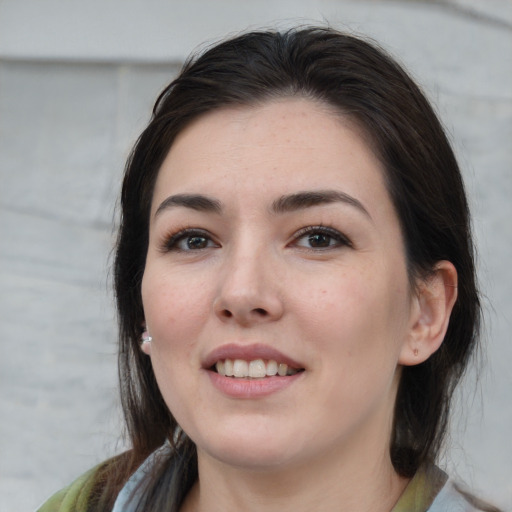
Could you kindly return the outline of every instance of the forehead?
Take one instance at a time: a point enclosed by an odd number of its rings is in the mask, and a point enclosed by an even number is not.
[[[335,188],[370,202],[377,198],[389,200],[384,183],[382,166],[354,122],[336,112],[324,103],[301,98],[288,98],[270,101],[256,106],[219,109],[200,117],[178,135],[159,172],[155,189],[154,203],[161,201],[169,194],[186,193],[216,194],[231,199],[242,196],[246,199],[259,197],[263,198],[305,189],[309,190]]]

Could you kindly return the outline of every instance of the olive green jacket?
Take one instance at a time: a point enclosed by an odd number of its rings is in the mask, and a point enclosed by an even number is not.
[[[89,501],[96,473],[100,465],[83,474],[68,486],[64,488],[55,494],[38,509],[37,512],[85,512]]]

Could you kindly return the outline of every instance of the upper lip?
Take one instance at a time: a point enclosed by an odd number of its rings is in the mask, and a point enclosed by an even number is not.
[[[279,363],[283,363],[294,369],[304,369],[303,365],[292,358],[284,354],[278,350],[270,346],[262,344],[252,344],[248,345],[234,344],[226,344],[216,348],[207,354],[203,362],[203,368],[210,368],[216,364],[219,360],[224,360],[228,359],[233,360],[238,359],[248,361],[259,359],[267,360],[274,360]]]

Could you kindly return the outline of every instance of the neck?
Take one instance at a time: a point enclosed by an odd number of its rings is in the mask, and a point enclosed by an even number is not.
[[[182,512],[228,512],[242,510],[249,512],[280,512],[284,510],[294,510],[294,512],[307,512],[314,510],[325,512],[390,512],[408,483],[395,472],[387,453],[382,453],[377,458],[374,452],[370,461],[362,453],[356,454],[359,459],[357,464],[343,462],[346,458],[337,453],[324,454],[316,461],[305,461],[301,464],[291,464],[280,468],[250,469],[230,466],[203,453],[199,453],[199,479],[185,501]]]
[[[310,451],[308,446],[298,446],[287,458],[286,453],[276,453],[276,458],[263,458],[259,462],[238,456],[233,460],[228,459],[229,449],[220,458],[198,446],[198,480],[188,495],[180,512],[233,512],[241,510],[245,512],[281,512],[286,509],[301,512],[391,512],[408,483],[408,479],[401,478],[395,471],[391,462],[389,446],[393,422],[393,408],[398,377],[395,381],[395,393],[389,393],[389,403],[384,403],[368,417],[349,430],[340,433],[337,439],[331,438],[328,443],[314,443]]]

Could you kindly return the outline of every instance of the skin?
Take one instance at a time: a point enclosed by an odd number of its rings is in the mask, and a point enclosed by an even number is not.
[[[456,272],[449,262],[439,262],[432,278],[411,288],[399,222],[383,180],[383,169],[357,129],[323,104],[293,97],[250,107],[224,109],[204,115],[179,134],[159,172],[153,198],[147,260],[142,286],[143,306],[153,343],[145,345],[166,404],[198,449],[199,480],[187,498],[182,510],[260,510],[390,511],[407,483],[394,472],[389,456],[393,409],[402,364],[418,364],[430,356],[442,341],[456,293]],[[262,398],[238,398],[225,395],[213,385],[204,363],[210,352],[227,343],[244,346],[257,343],[271,346],[297,361],[304,370],[289,386]],[[343,199],[276,209],[279,198],[307,191],[336,191]],[[182,194],[206,196],[214,201],[215,209],[180,203],[167,198]],[[200,233],[177,235],[185,228],[201,229]],[[300,229],[323,226],[305,234]],[[340,234],[322,232],[325,226]]]

